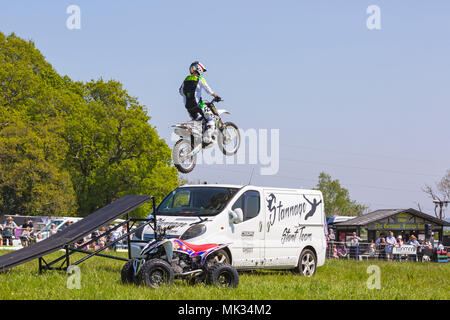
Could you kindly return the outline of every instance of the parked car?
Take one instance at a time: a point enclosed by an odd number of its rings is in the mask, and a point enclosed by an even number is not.
[[[53,223],[55,225],[54,229],[57,230],[54,232],[58,232],[63,230],[68,226],[68,222],[73,223],[80,221],[83,218],[71,217],[59,217],[57,218],[51,218],[49,222],[46,225],[40,232],[42,234],[42,238],[44,239],[48,238],[51,234],[51,227]]]

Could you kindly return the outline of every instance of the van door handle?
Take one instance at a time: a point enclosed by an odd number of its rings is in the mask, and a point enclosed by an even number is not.
[[[261,220],[259,223],[259,232],[262,232],[263,225]]]

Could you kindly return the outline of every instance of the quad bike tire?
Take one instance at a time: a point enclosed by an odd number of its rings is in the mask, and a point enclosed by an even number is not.
[[[206,280],[207,284],[212,285],[223,287],[234,288],[238,287],[239,281],[239,275],[236,269],[232,266],[224,263],[215,264],[207,269]]]
[[[228,254],[225,250],[221,249],[214,253],[209,256],[208,257],[205,264],[203,268],[204,272],[200,275],[196,277],[189,279],[189,283],[192,285],[200,284],[205,282],[207,277],[207,270],[212,266],[220,263],[231,264],[231,260]]]
[[[145,262],[141,268],[138,273],[138,282],[146,285],[151,288],[157,288],[163,285],[168,285],[172,283],[174,279],[174,272],[171,266],[167,261],[160,259],[152,259]]]
[[[123,267],[121,271],[121,279],[124,284],[136,283],[136,277],[134,273],[134,270],[133,265],[134,259],[130,259],[132,260],[127,261]]]
[[[234,151],[230,152],[225,149],[223,142],[224,137],[221,130],[219,132],[217,140],[217,141],[219,148],[222,152],[224,155],[229,156],[236,154],[239,149],[241,141],[240,133],[237,126],[232,122],[226,122],[223,124],[223,128],[230,127],[234,128],[236,130],[237,134],[238,141],[237,146],[236,146]]]
[[[189,173],[195,168],[197,156],[195,154],[192,158],[192,165],[187,168],[183,167],[180,163],[179,155],[180,149],[181,148],[183,144],[187,144],[190,143],[185,140],[181,139],[175,143],[172,153],[172,158],[175,166],[179,172],[186,174]]]

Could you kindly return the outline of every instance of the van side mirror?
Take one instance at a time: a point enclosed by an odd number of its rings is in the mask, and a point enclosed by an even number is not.
[[[239,223],[243,221],[243,212],[241,208],[237,208],[233,211],[234,210],[230,210],[229,215],[229,219],[231,224],[235,224]]]

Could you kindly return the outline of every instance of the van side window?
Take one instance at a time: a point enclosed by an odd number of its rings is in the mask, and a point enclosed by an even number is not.
[[[244,221],[251,219],[255,217],[259,214],[260,208],[260,197],[259,192],[255,191],[247,191],[236,201],[232,207],[232,210],[235,210],[237,208],[241,208],[243,212],[243,215]]]

